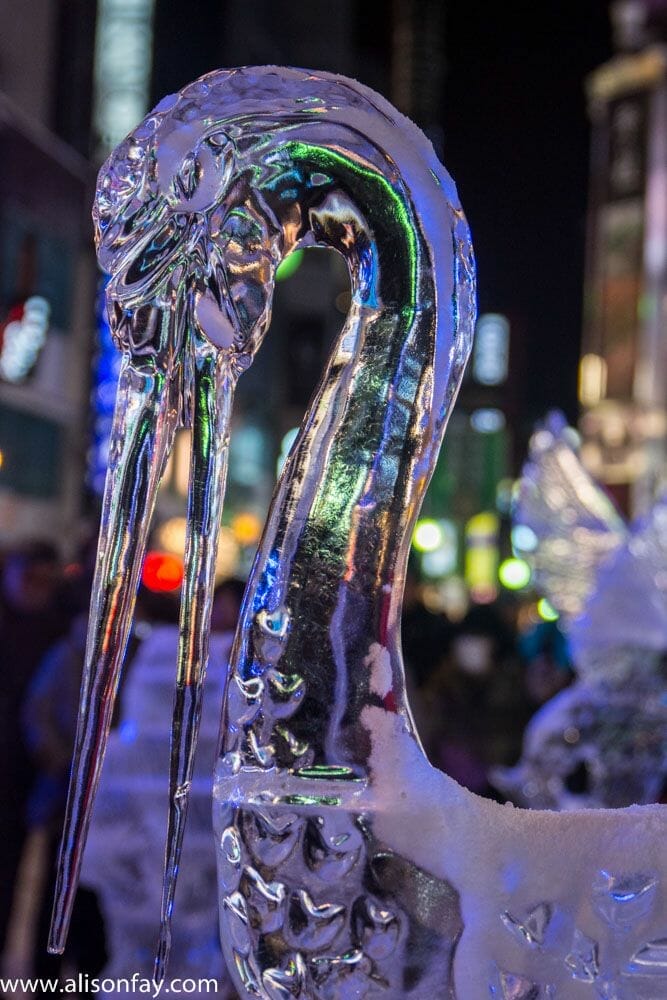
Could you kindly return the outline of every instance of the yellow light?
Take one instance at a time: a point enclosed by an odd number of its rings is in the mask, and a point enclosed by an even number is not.
[[[184,553],[187,527],[187,522],[185,517],[172,517],[163,523],[155,534],[159,545],[168,552],[177,554],[182,557]]]
[[[223,526],[220,530],[219,541],[216,563],[216,578],[227,578],[234,575],[238,571],[240,553],[238,544],[231,529]]]
[[[470,596],[475,603],[489,603],[496,598],[496,577],[498,562],[498,544],[499,518],[493,511],[482,511],[469,519],[465,527],[465,542],[466,548],[464,566],[465,581],[470,591]]]
[[[4,463],[4,454],[0,449],[0,469],[1,469]]]
[[[262,523],[258,517],[253,512],[243,512],[232,519],[231,526],[236,541],[241,545],[246,546],[253,545],[257,543],[260,537],[262,529]]]
[[[547,622],[553,622],[559,620],[559,615],[546,598],[541,598],[537,603],[537,609],[538,613],[543,620]]]
[[[496,545],[482,545],[468,548],[465,555],[465,580],[471,592],[495,590],[496,569],[498,564],[498,550]]]
[[[221,526],[216,563],[216,578],[222,578],[232,576],[237,571],[240,559],[239,544],[231,528]],[[184,554],[187,528],[187,522],[185,517],[173,517],[164,522],[156,533],[157,542],[167,551],[178,555],[182,558]]]
[[[436,550],[442,545],[443,539],[443,532],[441,527],[436,520],[424,519],[417,522],[413,536],[413,544],[414,548],[421,552],[431,552]]]
[[[607,364],[605,359],[595,354],[586,354],[581,358],[579,368],[579,398],[582,405],[588,407],[596,406],[605,396],[607,384]]]
[[[442,519],[436,522],[441,532],[441,543],[437,548],[421,553],[421,569],[424,576],[434,580],[441,580],[453,573],[457,566],[458,554],[458,536],[455,524],[451,520]]]
[[[515,590],[519,590],[525,587],[529,584],[531,577],[531,570],[529,565],[525,560],[518,558],[508,558],[501,563],[498,572],[498,577],[501,583],[506,589]]]
[[[499,518],[494,512],[488,511],[484,511],[471,517],[466,524],[466,536],[469,540],[473,540],[477,538],[495,538],[499,529]]]

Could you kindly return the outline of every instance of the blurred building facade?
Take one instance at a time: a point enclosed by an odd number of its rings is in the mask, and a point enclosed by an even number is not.
[[[85,87],[86,67],[92,67],[85,28],[92,23],[83,3],[28,0],[10,0],[3,11],[3,29],[0,33],[0,341],[0,545],[37,535],[58,542],[75,538],[82,510],[82,480],[87,442],[88,396],[91,329],[90,314],[94,276],[87,217],[93,174],[86,157],[90,87]],[[62,104],[63,89],[72,99]]]
[[[608,487],[625,513],[636,514],[647,509],[665,474],[667,433],[667,5],[664,0],[612,4],[617,55],[591,75],[586,85],[593,131],[584,328],[579,382],[583,458],[591,472]]]

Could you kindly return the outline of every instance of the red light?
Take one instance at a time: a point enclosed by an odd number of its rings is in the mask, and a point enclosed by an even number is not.
[[[6,327],[11,323],[16,322],[20,322],[23,317],[24,311],[24,304],[20,303],[11,307],[8,312],[4,320],[0,324],[0,347],[1,349],[4,342],[4,335]]]
[[[175,555],[159,552],[148,552],[145,558],[142,573],[142,581],[145,587],[154,592],[168,592],[179,588],[183,580],[184,572],[182,560]]]

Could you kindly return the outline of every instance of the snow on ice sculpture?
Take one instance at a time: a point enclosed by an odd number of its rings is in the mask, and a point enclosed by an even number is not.
[[[667,496],[661,495],[647,515],[627,527],[604,491],[593,480],[578,459],[576,434],[556,412],[531,439],[529,460],[523,469],[514,517],[516,523],[530,527],[538,541],[534,550],[522,554],[533,563],[536,582],[562,616],[571,647],[577,678],[573,684],[546,703],[531,720],[525,733],[522,757],[513,768],[495,768],[491,777],[495,785],[516,804],[538,808],[618,807],[659,801],[667,778]]]
[[[266,67],[214,72],[163,101],[127,138],[101,169],[95,212],[99,261],[111,274],[108,306],[124,357],[103,513],[80,722],[60,864],[51,948],[63,946],[134,600],[137,576],[156,489],[177,424],[188,423],[193,431],[186,576],[183,588],[171,767],[167,862],[156,975],[163,976],[204,667],[216,531],[220,518],[231,399],[235,380],[250,363],[268,324],[275,267],[292,250],[307,245],[333,247],[348,261],[352,305],[281,477],[249,580],[232,654],[213,792],[222,948],[241,997],[341,1000],[352,997],[487,999],[653,995],[667,985],[667,817],[661,807],[565,814],[514,809],[480,799],[429,766],[416,735],[406,699],[399,640],[399,614],[410,536],[469,353],[474,321],[474,280],[470,238],[453,183],[422,133],[380,97],[353,81],[325,73]]]

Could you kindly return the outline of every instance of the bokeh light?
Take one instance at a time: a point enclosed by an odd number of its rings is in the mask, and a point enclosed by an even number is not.
[[[249,511],[245,511],[235,516],[231,523],[231,528],[236,541],[243,546],[249,546],[257,543],[261,535],[263,524],[259,517],[255,514]]]
[[[521,524],[517,524],[512,527],[511,534],[511,538],[512,548],[515,555],[522,552],[533,552],[537,548],[538,540],[536,533],[527,525]]]
[[[154,592],[169,592],[178,589],[183,581],[184,570],[182,560],[174,554],[154,551],[146,553],[142,571],[142,582],[146,588]]]
[[[412,544],[417,551],[426,553],[435,551],[442,545],[443,539],[443,533],[442,528],[437,521],[430,519],[423,519],[418,521],[415,527]]]
[[[498,571],[498,577],[501,583],[506,589],[513,590],[519,590],[524,588],[530,583],[531,575],[531,570],[529,565],[525,560],[513,557],[504,560],[500,565]]]
[[[537,610],[540,617],[547,622],[553,622],[559,619],[559,613],[557,612],[546,598],[541,598],[537,603]]]

